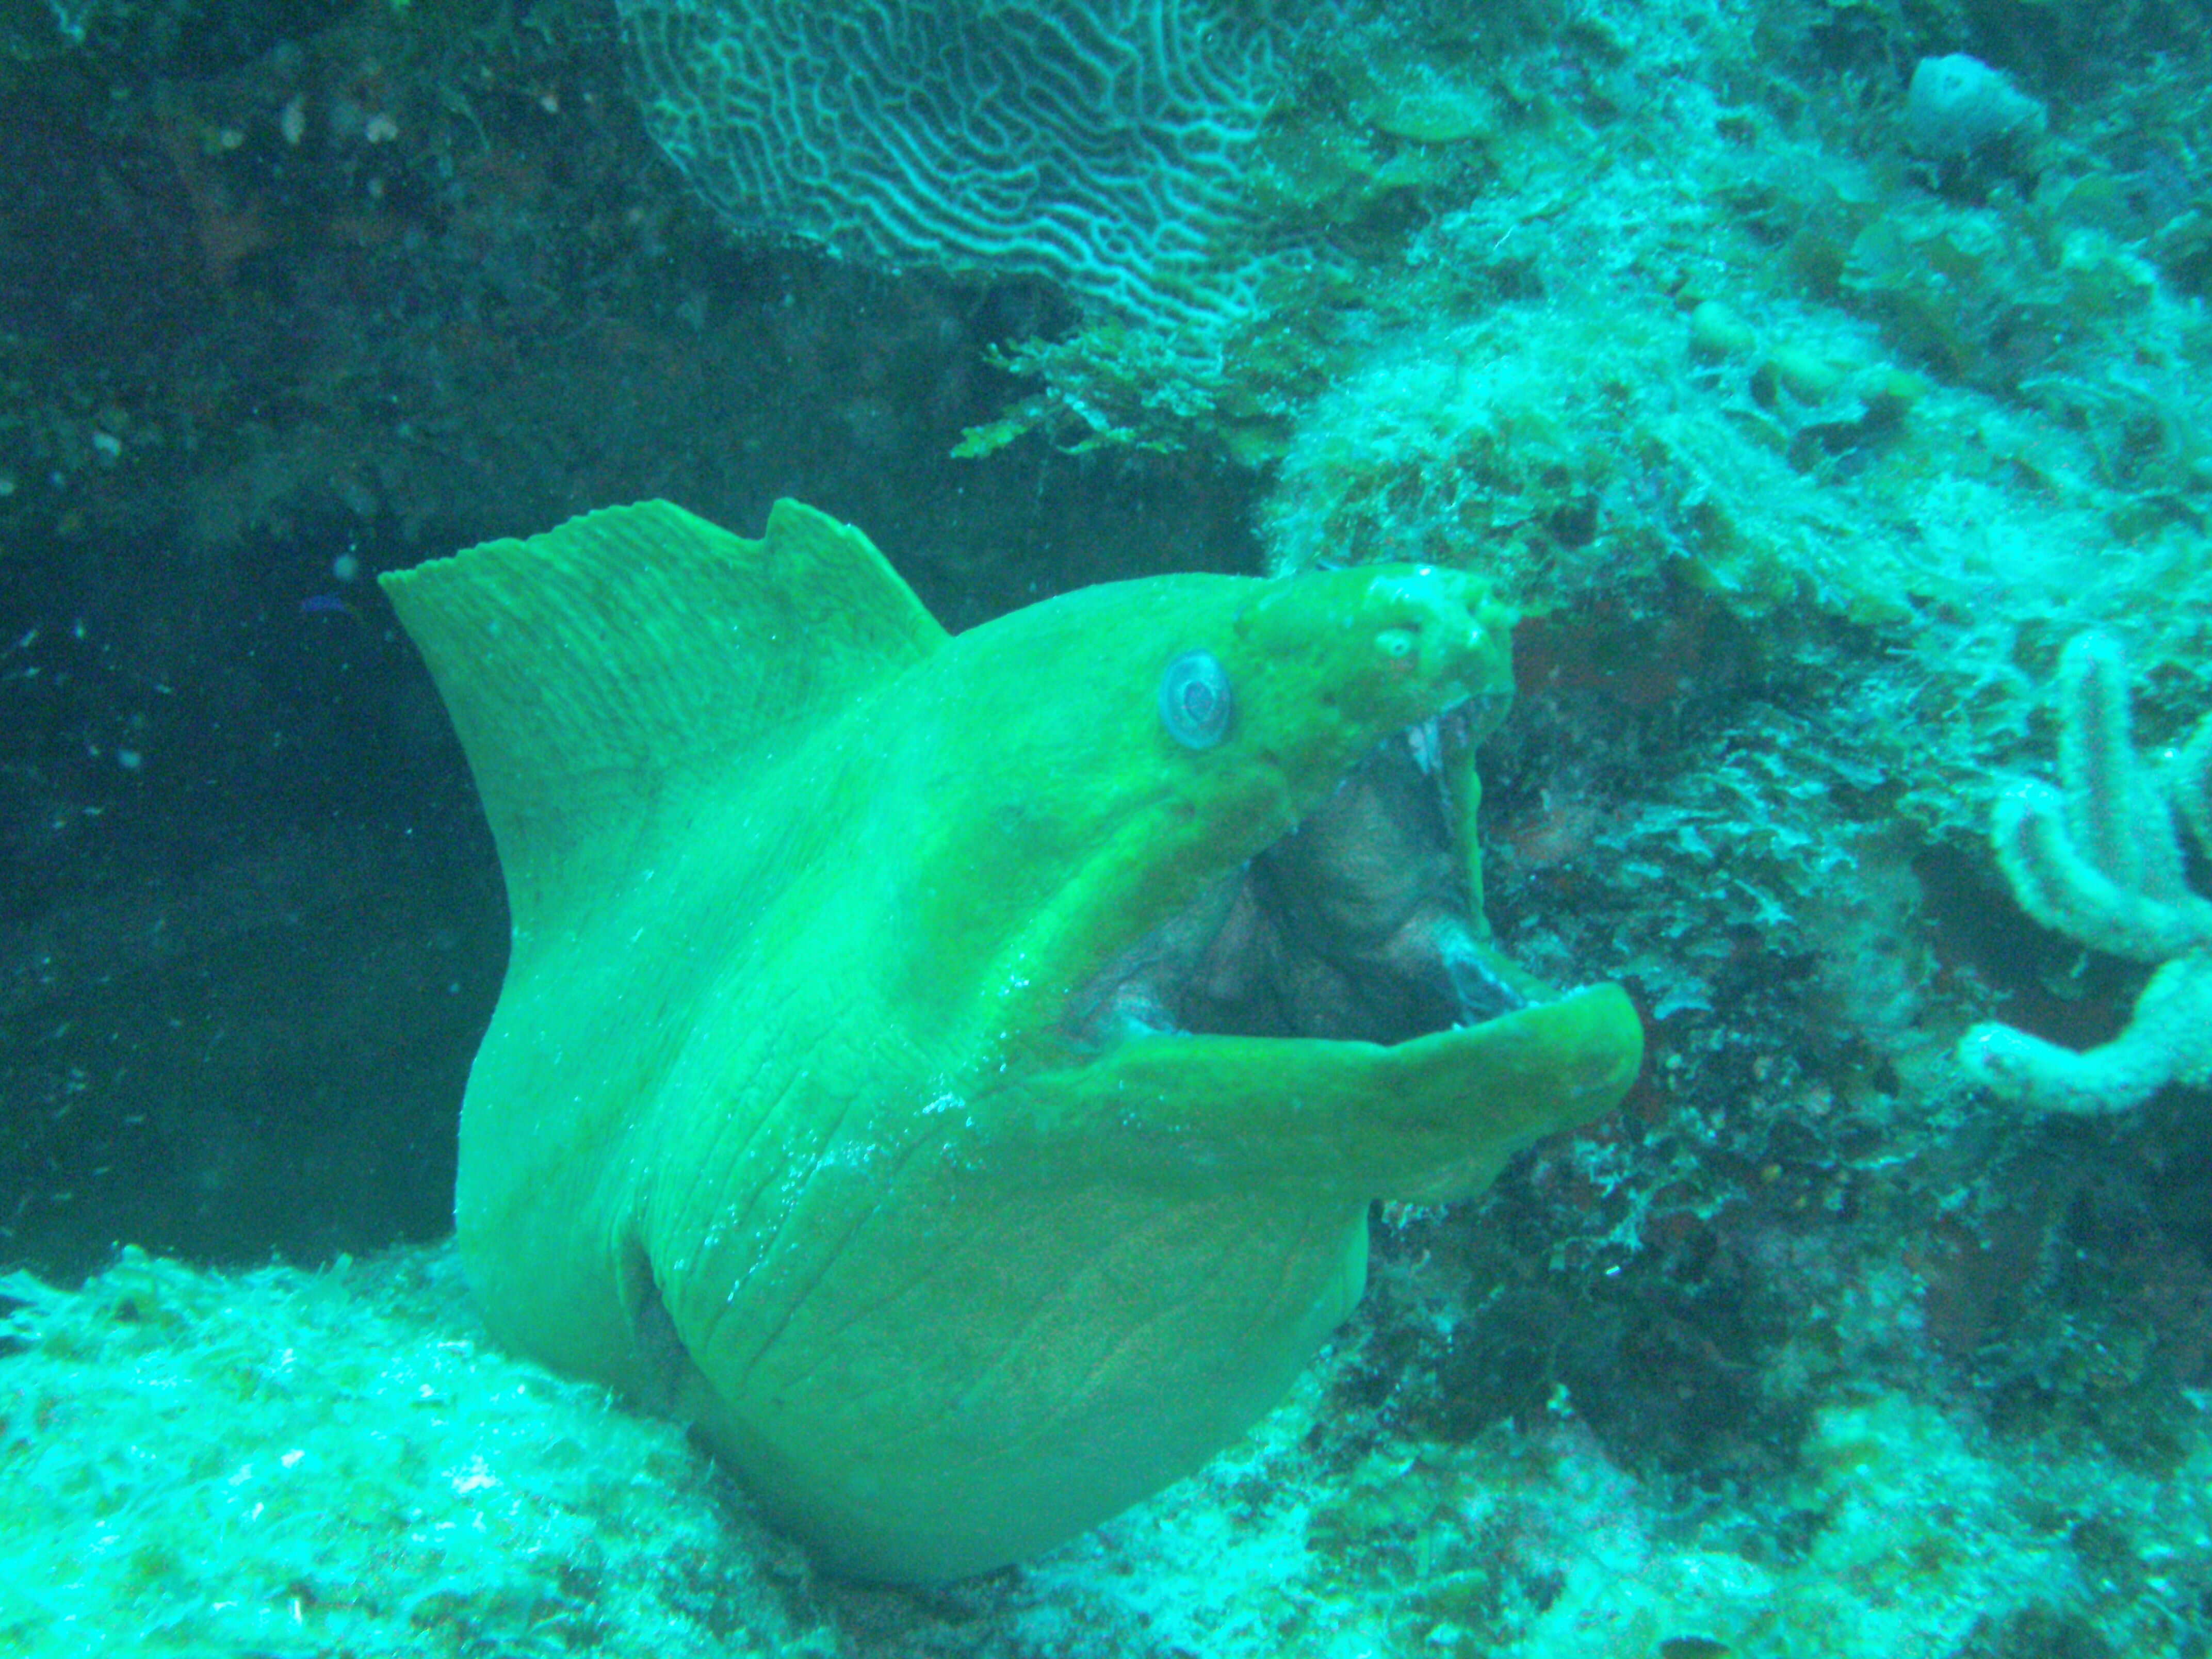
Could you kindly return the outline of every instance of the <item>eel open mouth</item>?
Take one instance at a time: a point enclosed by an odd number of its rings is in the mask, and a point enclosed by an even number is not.
[[[1140,1032],[1308,1037],[1392,1043],[1506,1015],[1544,997],[1544,990],[1485,943],[1468,884],[1473,834],[1470,701],[1382,740],[1282,838],[1211,882],[1185,909],[1119,953],[1078,990],[1068,1006],[1072,1031],[1085,1048],[1103,1048]]]

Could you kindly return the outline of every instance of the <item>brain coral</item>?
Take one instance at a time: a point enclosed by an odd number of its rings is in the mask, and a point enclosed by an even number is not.
[[[922,264],[958,271],[1039,274],[1059,281],[1079,299],[1138,320],[1171,327],[1212,324],[1243,309],[1239,276],[1217,240],[1245,216],[1239,173],[1280,77],[1280,41],[1262,6],[1236,7],[1235,0],[863,0],[844,6],[805,0],[620,0],[651,131],[716,210],[744,228],[815,242],[837,253],[894,268]]]

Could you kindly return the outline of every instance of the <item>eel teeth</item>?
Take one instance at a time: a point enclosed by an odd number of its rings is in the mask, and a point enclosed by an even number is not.
[[[1442,765],[1442,741],[1438,716],[1433,715],[1407,728],[1404,735],[1413,757],[1420,772],[1425,776],[1437,775]]]
[[[1437,928],[1436,939],[1444,971],[1459,1006],[1458,1026],[1468,1027],[1528,1006],[1528,999],[1490,968],[1465,932],[1464,924],[1455,922]]]

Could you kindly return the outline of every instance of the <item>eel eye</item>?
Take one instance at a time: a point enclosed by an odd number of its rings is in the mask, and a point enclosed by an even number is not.
[[[1233,710],[1233,697],[1228,677],[1217,659],[1204,649],[1193,649],[1176,658],[1166,668],[1158,688],[1158,705],[1161,719],[1169,734],[1180,744],[1194,750],[1215,747],[1226,735]]]

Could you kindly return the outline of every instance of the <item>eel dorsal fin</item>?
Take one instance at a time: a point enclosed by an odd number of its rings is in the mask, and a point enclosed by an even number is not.
[[[667,808],[707,775],[726,781],[773,758],[862,692],[927,656],[947,635],[862,532],[796,501],[775,503],[762,540],[744,540],[663,501],[595,511],[527,539],[498,539],[379,580],[429,667],[470,762],[501,856],[518,944],[562,922],[647,854]]]

